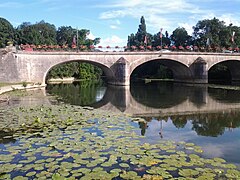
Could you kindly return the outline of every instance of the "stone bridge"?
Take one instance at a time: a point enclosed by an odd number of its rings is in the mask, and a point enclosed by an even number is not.
[[[29,82],[45,84],[48,72],[55,66],[64,63],[76,61],[86,62],[100,67],[103,71],[109,84],[126,86],[130,84],[130,77],[133,71],[142,64],[152,61],[158,61],[172,70],[174,80],[179,82],[200,83],[208,83],[208,72],[210,68],[219,63],[224,63],[229,69],[231,73],[232,81],[240,81],[240,54],[234,53],[230,54],[224,53],[211,53],[189,52],[114,52],[34,52],[17,51],[15,52],[12,51],[4,54],[0,54],[0,82],[9,82],[13,83],[20,82]]]

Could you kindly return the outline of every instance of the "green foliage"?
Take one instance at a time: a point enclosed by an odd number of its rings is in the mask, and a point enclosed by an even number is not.
[[[70,77],[74,77],[77,79],[99,79],[103,73],[101,69],[93,65],[86,63],[74,62],[69,63],[63,64],[53,67],[51,70],[48,74],[48,75],[47,79],[52,78],[59,78]]]
[[[0,48],[2,48],[6,46],[8,42],[12,42],[14,41],[14,37],[15,31],[13,27],[10,22],[9,22],[5,19],[0,17]]]
[[[148,37],[148,41],[147,45],[150,45],[155,49],[162,44],[163,48],[165,46],[175,45],[176,47],[181,46],[185,47],[186,46],[195,45],[199,47],[210,48],[215,51],[220,51],[221,48],[235,48],[240,46],[240,27],[231,25],[226,26],[224,21],[220,21],[220,20],[216,18],[210,19],[206,19],[199,21],[193,28],[194,31],[192,36],[188,35],[188,34],[185,28],[181,27],[176,28],[170,37],[170,39],[167,30],[163,36],[162,34],[162,40],[160,37],[160,32],[153,35],[147,32],[146,27],[145,21],[144,17],[141,17],[140,24],[138,30],[136,34],[133,33],[128,36],[128,47],[135,46],[141,46],[146,45],[144,42],[144,37],[146,36]],[[232,39],[233,32],[235,32],[234,41]],[[206,43],[209,38],[209,44]]]
[[[46,44],[48,45],[53,44],[57,44],[56,37],[56,29],[54,25],[52,24],[47,23],[43,21],[40,21],[39,23],[33,24],[25,22],[18,26],[17,30],[18,44],[33,44],[37,45]]]
[[[150,42],[151,42],[152,36],[151,34],[147,33],[146,28],[145,20],[143,16],[142,16],[140,20],[140,24],[138,30],[136,34],[133,34],[133,33],[129,36],[128,37],[128,46],[137,46],[144,45],[145,36],[147,36],[147,41]]]
[[[180,46],[186,46],[190,40],[190,37],[185,29],[186,28],[181,27],[181,29],[179,26],[178,28],[174,30],[172,36],[171,34],[171,39],[177,47]]]
[[[27,82],[23,81],[25,82],[22,82],[23,87],[27,87]]]

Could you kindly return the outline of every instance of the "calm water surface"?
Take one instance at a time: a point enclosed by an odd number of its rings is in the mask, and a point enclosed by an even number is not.
[[[127,113],[137,117],[143,117],[148,123],[135,123],[134,125],[139,127],[138,133],[144,136],[143,141],[152,143],[167,140],[191,142],[203,147],[205,157],[221,157],[232,163],[240,165],[240,155],[239,151],[240,143],[240,91],[210,88],[206,86],[194,86],[162,82],[152,82],[145,84],[141,83],[132,85],[128,88],[105,86],[107,85],[96,83],[80,83],[70,84],[48,85],[46,91],[48,95],[57,95],[59,101],[66,103],[75,105],[88,106],[101,109]]]

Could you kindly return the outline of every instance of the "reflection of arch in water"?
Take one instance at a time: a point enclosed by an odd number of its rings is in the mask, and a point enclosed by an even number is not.
[[[226,103],[239,103],[240,101],[240,92],[239,90],[225,89],[212,88],[208,88],[208,93],[210,97],[219,102]]]
[[[168,108],[176,105],[181,103],[187,99],[188,95],[189,92],[186,91],[186,87],[185,87],[180,84],[176,84],[164,82],[154,82],[146,84],[145,84],[143,88],[142,84],[135,84],[131,86],[130,91],[134,99],[139,103],[144,105],[148,107],[157,108]]]
[[[101,107],[106,105],[106,104],[110,103],[114,106],[119,110],[122,112],[124,112],[126,109],[128,105],[128,99],[130,95],[129,89],[123,86],[114,86],[108,85],[106,89],[105,93],[102,99],[99,101],[90,105],[91,106],[95,108],[101,108]]]

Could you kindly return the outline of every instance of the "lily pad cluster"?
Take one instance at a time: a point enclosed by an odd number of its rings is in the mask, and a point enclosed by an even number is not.
[[[240,170],[233,164],[229,164],[223,159],[219,158],[207,159],[202,157],[202,148],[192,143],[164,141],[155,144],[143,143],[142,139],[145,138],[135,132],[137,127],[133,126],[131,122],[137,120],[126,115],[113,113],[94,109],[90,107],[84,107],[65,105],[56,105],[35,107],[17,107],[0,109],[0,179],[97,179],[199,179],[240,179]]]

